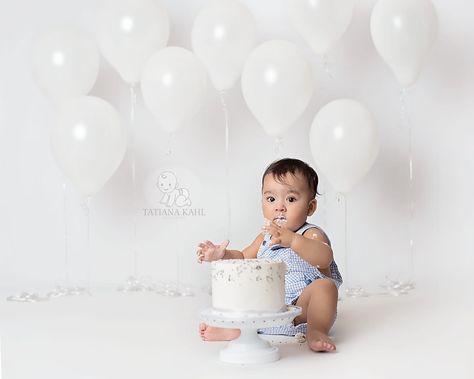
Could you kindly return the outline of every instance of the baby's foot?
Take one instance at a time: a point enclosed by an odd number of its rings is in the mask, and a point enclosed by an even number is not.
[[[240,336],[240,329],[232,329],[213,327],[208,325],[202,322],[199,326],[200,336],[203,341],[229,341],[235,339]]]
[[[336,347],[332,340],[325,334],[321,332],[315,330],[308,333],[307,340],[309,348],[314,351],[319,352],[328,352],[335,351]]]

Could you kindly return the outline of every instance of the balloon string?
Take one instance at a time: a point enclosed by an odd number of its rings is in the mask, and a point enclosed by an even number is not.
[[[348,239],[348,226],[347,228],[348,221],[347,198],[345,194],[339,192],[337,195],[337,199],[338,203],[343,202],[344,218],[344,249],[345,277],[344,279],[348,286],[345,291],[347,297],[354,298],[364,297],[369,296],[366,290],[360,286],[355,287],[351,287],[350,284],[351,279],[349,274],[350,272],[349,268],[349,264]]]
[[[321,200],[318,200],[318,207],[322,225],[325,226],[327,225],[327,194],[325,190],[325,183],[321,183],[322,188],[321,191],[322,195]],[[322,205],[320,207],[319,203],[320,204]]]
[[[332,73],[329,57],[329,55],[327,54],[323,54],[322,58],[323,64],[323,68],[325,72],[330,79],[333,79],[334,77]]]
[[[82,201],[81,205],[82,209],[83,209],[86,221],[86,237],[87,259],[87,290],[90,296],[91,292],[91,262],[92,256],[91,251],[90,234],[90,206],[91,198],[92,197],[88,196]]]
[[[406,107],[406,90],[405,88],[401,88],[400,93],[400,118],[402,122],[401,122],[400,126],[403,127],[405,124],[406,126],[406,118],[407,114]]]
[[[409,246],[410,246],[410,274],[411,280],[414,280],[414,218],[415,207],[414,198],[414,187],[413,164],[412,136],[412,128],[410,123],[408,123],[408,134],[409,156],[409,185],[410,207]]]
[[[136,169],[134,128],[135,117],[136,99],[136,94],[134,85],[132,84],[130,87],[130,98],[131,102],[130,107],[130,122],[131,138],[130,136],[131,144],[131,164],[132,186],[132,203],[133,211],[132,209],[133,237],[132,247],[133,257],[133,273],[136,278],[138,274],[137,231],[137,222],[136,215],[137,211],[136,186]]]
[[[225,165],[226,191],[227,213],[227,226],[226,231],[227,239],[230,239],[231,221],[231,207],[230,184],[230,180],[229,157],[229,131],[228,110],[227,105],[225,99],[225,90],[220,90],[219,94],[225,121]]]
[[[56,285],[54,289],[43,296],[36,292],[32,293],[24,292],[20,294],[8,296],[6,300],[14,302],[28,302],[32,303],[36,302],[47,301],[53,298],[56,298],[64,296],[71,296],[85,293],[87,291],[82,287],[69,287],[69,254],[68,243],[69,237],[67,211],[67,183],[64,181],[62,186],[63,190],[63,208],[64,230],[64,255],[65,277],[65,286]],[[87,245],[90,245],[89,241]]]
[[[348,247],[347,240],[348,242],[347,233],[347,200],[345,195],[343,195],[344,207],[344,246],[346,261],[346,269],[348,266]],[[346,276],[349,271],[347,268],[346,272]]]
[[[345,280],[348,284],[349,285],[350,283],[349,279],[348,258],[347,234],[347,206],[346,197],[343,193],[339,192],[337,194],[337,201],[340,205],[342,201],[343,203],[344,219],[343,227],[344,233],[344,253],[345,275]],[[352,289],[350,288],[346,289],[346,293]]]
[[[69,262],[68,239],[68,228],[67,205],[67,185],[65,181],[64,181],[62,186],[63,190],[63,209],[64,231],[64,254],[65,276],[65,285],[68,286],[69,284]]]
[[[277,158],[282,158],[283,140],[283,138],[278,136],[276,136],[274,142],[274,153]]]
[[[164,156],[169,157],[173,152],[172,147],[175,134],[171,132],[169,134],[168,132],[167,146],[166,151],[164,155]]]
[[[131,102],[130,107],[130,122],[132,126],[133,126],[135,119],[136,98],[136,93],[134,84],[133,83],[130,87],[130,98]]]
[[[409,244],[410,266],[410,280],[413,281],[414,275],[414,236],[413,229],[415,208],[414,195],[414,181],[413,160],[412,137],[412,128],[407,109],[407,92],[406,88],[401,88],[400,93],[400,113],[401,125],[407,129],[408,137],[408,163],[409,185]]]

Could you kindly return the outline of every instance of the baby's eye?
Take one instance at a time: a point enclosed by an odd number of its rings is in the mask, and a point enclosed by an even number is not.
[[[288,202],[293,203],[291,202],[295,202],[297,199],[294,197],[291,196],[287,198]]]
[[[271,202],[275,201],[275,198],[273,196],[269,196],[265,199],[269,202]]]

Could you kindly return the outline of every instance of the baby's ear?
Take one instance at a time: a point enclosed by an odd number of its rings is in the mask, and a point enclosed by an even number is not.
[[[317,208],[317,200],[315,199],[313,199],[309,202],[308,207],[307,216],[309,216],[313,215]]]

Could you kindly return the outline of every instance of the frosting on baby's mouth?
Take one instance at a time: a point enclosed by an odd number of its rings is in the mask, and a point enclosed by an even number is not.
[[[287,221],[286,217],[284,216],[279,216],[275,218],[274,217],[274,221],[278,224],[280,225],[286,223]]]

